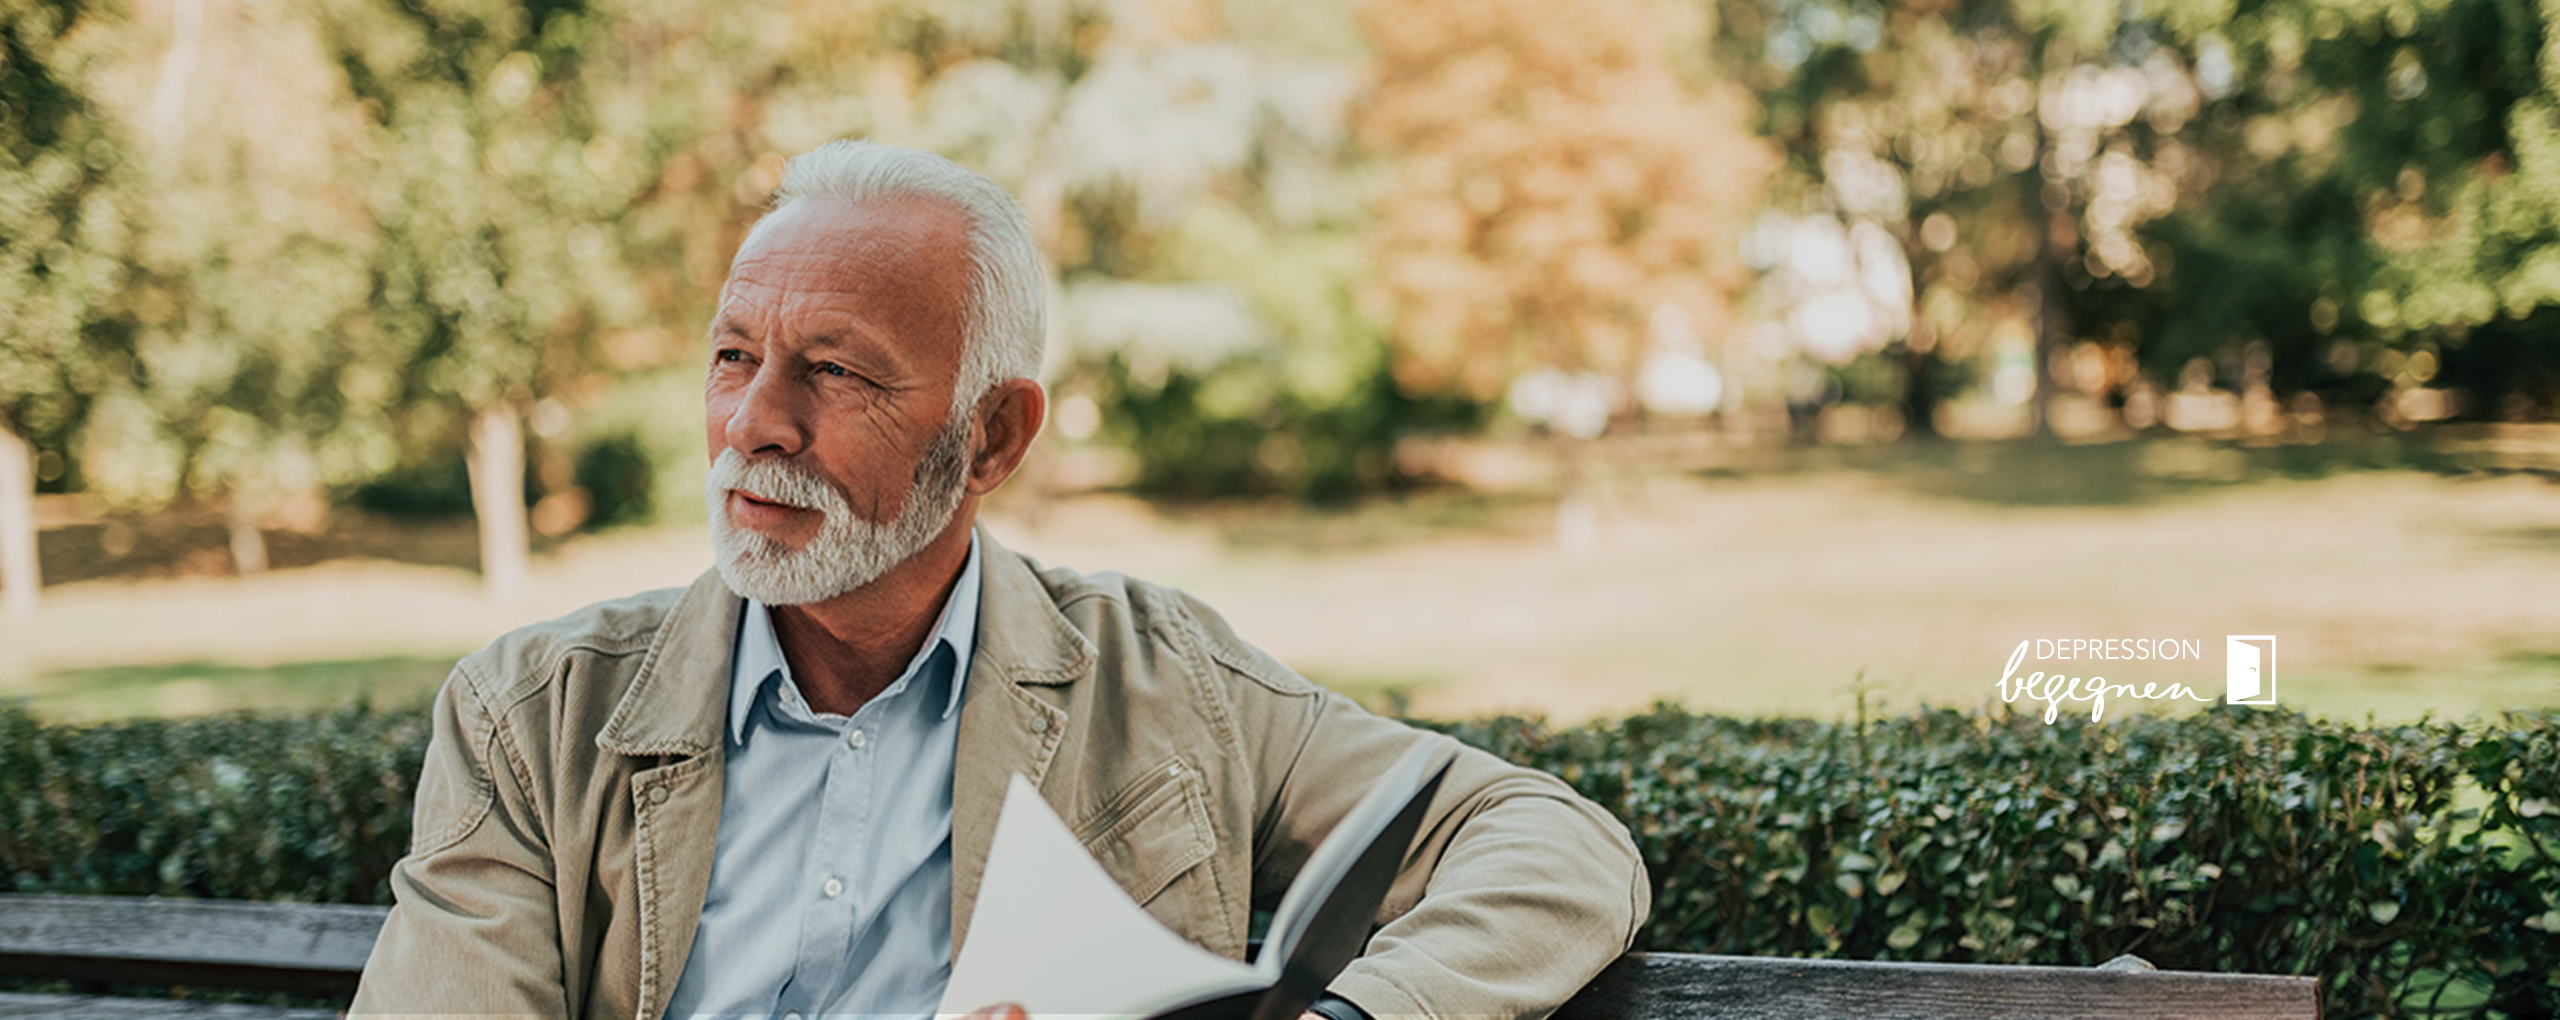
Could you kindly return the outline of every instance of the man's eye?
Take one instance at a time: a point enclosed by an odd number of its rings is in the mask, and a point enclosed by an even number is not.
[[[714,361],[721,363],[733,363],[743,361],[745,357],[744,352],[736,349],[719,349],[714,352]]]
[[[821,362],[815,368],[820,374],[842,378],[850,377],[854,374],[842,365]]]

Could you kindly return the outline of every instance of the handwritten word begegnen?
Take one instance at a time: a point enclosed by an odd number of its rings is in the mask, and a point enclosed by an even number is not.
[[[2021,697],[2048,703],[2042,720],[2049,725],[2057,720],[2060,705],[2066,701],[2087,701],[2092,704],[2091,718],[2093,722],[2102,720],[2107,698],[2111,695],[2147,700],[2187,698],[2209,703],[2215,699],[2201,695],[2183,684],[2173,683],[2162,689],[2158,683],[2147,683],[2138,689],[2128,683],[2109,683],[2102,677],[2077,678],[2055,673],[2036,672],[2024,677],[2015,675],[2034,641],[2022,641],[2009,658],[1999,685],[2004,702],[2013,703]]]

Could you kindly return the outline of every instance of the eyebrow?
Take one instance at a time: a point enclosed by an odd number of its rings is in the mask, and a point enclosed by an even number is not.
[[[738,319],[725,313],[715,316],[707,331],[706,338],[714,341],[727,337],[745,338],[749,336],[748,328]]]
[[[875,371],[905,375],[913,370],[901,364],[900,356],[858,326],[834,324],[813,328],[804,328],[797,333],[799,347],[804,353],[823,354],[855,360],[872,367]],[[760,342],[757,333],[751,329],[752,317],[736,315],[724,309],[715,316],[706,334],[706,342],[716,344],[724,339],[735,338],[743,341]]]

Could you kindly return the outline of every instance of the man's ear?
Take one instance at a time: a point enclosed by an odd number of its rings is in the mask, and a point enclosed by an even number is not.
[[[978,409],[978,442],[971,456],[967,486],[971,494],[983,497],[997,488],[1017,470],[1045,420],[1046,406],[1045,392],[1037,382],[1022,377],[998,382],[980,399]]]

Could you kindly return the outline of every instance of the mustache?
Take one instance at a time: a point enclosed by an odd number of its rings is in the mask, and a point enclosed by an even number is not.
[[[714,491],[738,491],[759,500],[797,508],[827,512],[846,509],[842,494],[809,469],[785,460],[749,460],[733,449],[724,449],[712,465],[706,482]]]

